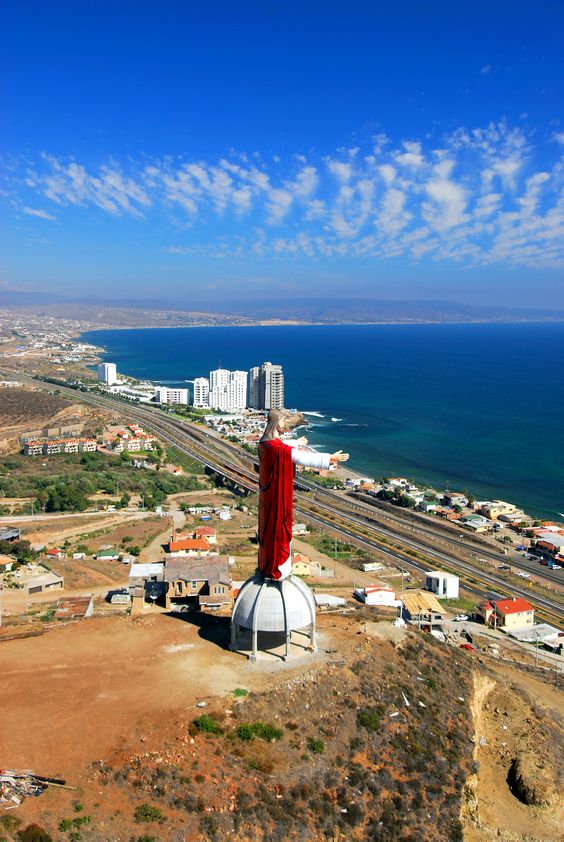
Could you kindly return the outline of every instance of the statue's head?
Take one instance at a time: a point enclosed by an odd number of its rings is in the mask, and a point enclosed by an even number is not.
[[[260,441],[268,441],[273,439],[282,434],[289,432],[297,427],[305,424],[305,419],[301,413],[293,413],[287,410],[281,409],[272,409],[268,412],[266,428]]]

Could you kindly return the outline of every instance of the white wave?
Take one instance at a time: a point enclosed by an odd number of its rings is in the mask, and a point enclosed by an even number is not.
[[[330,420],[333,422],[340,422],[344,420],[341,418],[333,417],[332,416]]]
[[[323,418],[326,416],[316,411],[302,411],[302,414],[307,415]]]
[[[347,423],[342,426],[353,427],[365,427],[369,426],[367,424],[357,423]]]

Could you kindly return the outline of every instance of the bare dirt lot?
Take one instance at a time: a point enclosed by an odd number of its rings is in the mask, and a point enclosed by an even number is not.
[[[71,407],[71,402],[55,395],[50,395],[43,391],[29,389],[3,388],[0,391],[0,429],[11,428],[18,428],[29,425],[33,428],[41,425]]]

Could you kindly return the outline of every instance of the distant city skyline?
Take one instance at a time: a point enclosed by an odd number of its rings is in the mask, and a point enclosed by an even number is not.
[[[204,8],[191,4],[98,4],[87,9],[65,2],[49,8],[36,2],[5,12],[4,135],[0,146],[2,251],[0,288],[102,296],[194,300],[336,296],[447,300],[514,307],[564,308],[562,50],[563,6],[550,2],[399,3],[394,9],[365,2],[286,5],[212,0]]]

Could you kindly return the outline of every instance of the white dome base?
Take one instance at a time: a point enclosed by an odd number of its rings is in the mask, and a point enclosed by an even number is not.
[[[284,645],[284,660],[290,656],[292,632],[302,631],[309,636],[309,651],[316,651],[315,634],[316,606],[311,592],[301,579],[292,575],[282,580],[266,579],[257,572],[241,588],[233,609],[231,624],[231,650],[248,648],[240,645],[247,641],[250,633],[250,659],[256,661],[260,634],[263,639],[282,641]]]

